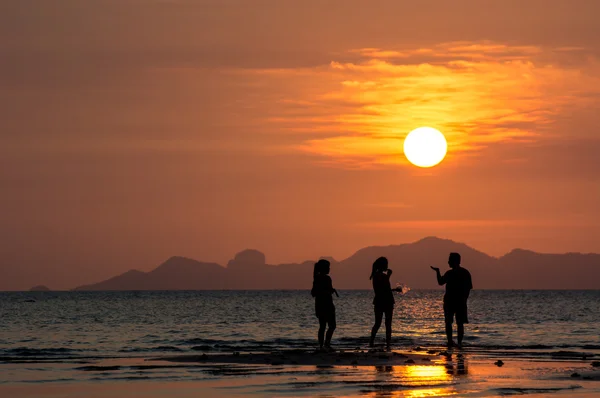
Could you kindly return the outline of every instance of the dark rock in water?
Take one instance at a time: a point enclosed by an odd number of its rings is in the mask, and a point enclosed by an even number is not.
[[[494,363],[494,364],[499,367],[502,367],[504,364],[505,363],[501,360],[499,360]]]
[[[424,349],[419,346],[415,348],[414,347],[414,351],[423,351]]]
[[[404,362],[407,364],[414,364],[415,362],[414,360],[410,359],[409,359]]]
[[[29,291],[41,291],[48,292],[52,290],[47,287],[48,286],[42,285],[38,285],[29,289]]]
[[[571,374],[572,379],[573,378],[578,378],[582,376],[580,374],[575,372],[576,373]]]
[[[238,357],[240,356],[240,353],[238,352],[233,352],[233,356]]]
[[[594,367],[600,367],[600,361],[595,361],[590,364]]]

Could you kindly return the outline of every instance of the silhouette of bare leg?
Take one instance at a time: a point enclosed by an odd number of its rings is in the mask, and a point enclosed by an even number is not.
[[[449,348],[450,347],[454,346],[454,343],[452,337],[453,332],[452,329],[453,324],[447,322],[445,326],[447,338],[447,343]]]
[[[336,322],[335,318],[334,318],[329,321],[329,327],[327,331],[325,342],[325,346],[328,347],[330,347],[332,336],[336,328]]]
[[[323,349],[325,331],[327,323],[327,322],[325,317],[320,317],[319,320],[320,328],[319,326],[318,335],[319,347]]]
[[[392,323],[393,309],[389,310],[386,310],[385,315],[386,338],[386,348],[390,348],[391,344],[392,328]]]
[[[462,347],[462,343],[464,335],[464,324],[462,323],[457,323],[457,332],[458,346],[461,347]]]
[[[380,311],[376,309],[375,312],[375,323],[372,329],[370,342],[370,346],[373,347],[374,345],[374,341],[377,333],[381,325],[382,320],[383,316],[383,311]],[[387,323],[387,318],[386,321]]]

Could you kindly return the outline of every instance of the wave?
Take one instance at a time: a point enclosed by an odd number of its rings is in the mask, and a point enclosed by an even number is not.
[[[496,393],[501,396],[510,395],[539,394],[555,393],[563,391],[567,391],[581,388],[583,387],[575,385],[567,387],[547,388],[533,388],[511,387],[505,387],[492,389],[492,391]]]
[[[42,347],[31,347],[25,346],[0,349],[0,362],[28,361],[84,360],[94,358],[123,357],[169,353],[199,353],[266,352],[298,350],[313,350],[317,345],[316,339],[294,338],[278,338],[262,340],[245,339],[239,340],[225,340],[198,338],[166,340],[164,344],[148,344],[142,341],[117,348],[103,349],[96,348]],[[594,344],[487,344],[476,338],[466,338],[465,351],[483,355],[494,354],[507,355],[552,357],[558,359],[590,357],[599,355],[600,345]],[[398,350],[443,350],[442,341],[421,340],[400,336],[392,338],[392,343]],[[369,342],[369,336],[361,337],[341,337],[335,340],[334,345],[341,350],[362,350],[367,349]]]
[[[172,346],[158,346],[154,347],[126,347],[119,350],[120,353],[129,353],[150,352],[183,352],[184,350],[178,347]]]
[[[222,340],[195,338],[193,339],[171,341],[169,345],[143,347],[125,347],[118,351],[122,353],[147,352],[182,352],[186,351],[193,352],[267,352],[275,350],[308,349],[315,348],[316,339],[293,339],[279,338],[263,340]],[[576,350],[600,350],[600,345],[579,344],[566,345],[523,344],[505,345],[481,343],[481,338],[477,336],[466,337],[466,348],[471,350],[498,351],[509,351],[528,350],[532,351],[569,349]],[[411,349],[415,346],[435,348],[442,348],[442,341],[437,342],[425,341],[415,341],[410,338],[400,336],[392,338],[392,344],[400,349]],[[340,337],[333,343],[340,349],[365,349],[369,343],[370,337]]]
[[[98,351],[95,349],[87,349],[87,350],[67,348],[66,347],[50,348],[39,348],[21,347],[16,348],[8,349],[0,349],[0,355],[6,356],[27,357],[42,357],[63,356],[69,354],[75,354],[85,352],[94,351]]]

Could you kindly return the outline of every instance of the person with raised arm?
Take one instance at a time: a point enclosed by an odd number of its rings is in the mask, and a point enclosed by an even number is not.
[[[375,323],[371,331],[370,346],[373,347],[376,335],[381,325],[383,316],[385,313],[386,341],[386,347],[389,351],[391,345],[392,327],[392,320],[395,301],[390,282],[390,277],[393,271],[388,268],[388,260],[384,257],[380,257],[372,264],[372,272],[370,278],[372,282],[375,295],[373,302],[375,315]]]
[[[459,253],[450,253],[448,263],[451,269],[442,276],[439,268],[431,266],[436,273],[439,286],[446,285],[446,290],[443,301],[446,334],[448,347],[452,347],[456,345],[453,340],[452,333],[454,317],[456,318],[457,328],[458,347],[461,348],[464,336],[464,324],[469,323],[467,309],[467,302],[470,292],[473,288],[471,275],[467,269],[461,267],[461,257]]]

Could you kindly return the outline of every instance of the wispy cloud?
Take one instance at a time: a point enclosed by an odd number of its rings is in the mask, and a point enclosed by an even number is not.
[[[600,81],[592,71],[598,70],[598,63],[589,57],[578,69],[568,65],[568,58],[583,51],[578,48],[545,49],[533,46],[514,46],[485,42],[454,42],[427,48],[416,48],[399,51],[376,48],[355,49],[340,57],[351,61],[332,61],[329,65],[311,68],[283,69],[268,69],[249,71],[261,84],[273,87],[280,85],[281,96],[273,103],[272,112],[264,119],[268,125],[299,136],[300,140],[292,149],[321,156],[327,162],[345,167],[369,167],[388,164],[401,164],[405,162],[402,152],[402,141],[408,132],[419,126],[430,126],[440,129],[449,139],[449,156],[458,160],[468,154],[479,154],[493,144],[532,142],[547,134],[556,116],[568,106],[593,99],[589,94],[600,92]]]

